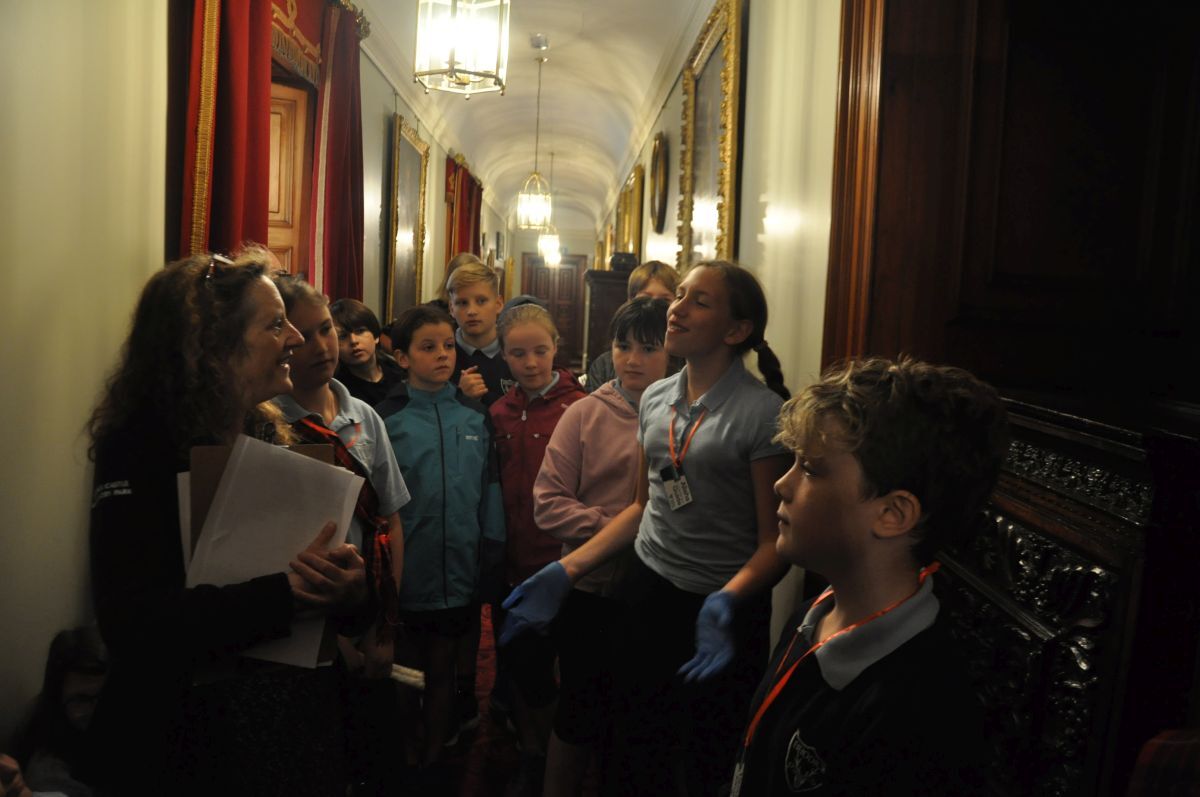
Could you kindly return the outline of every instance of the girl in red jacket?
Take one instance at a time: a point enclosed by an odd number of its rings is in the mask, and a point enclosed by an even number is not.
[[[532,510],[533,487],[553,430],[567,407],[587,395],[569,370],[553,368],[559,334],[547,310],[536,304],[522,304],[504,311],[497,325],[502,352],[517,384],[490,407],[496,438],[507,530],[506,579],[511,588],[561,556],[561,542],[536,528]],[[545,752],[554,715],[556,688],[553,669],[556,652],[548,636],[528,635],[503,649],[504,664],[515,684],[515,721],[524,758],[521,775],[531,793],[540,795]]]

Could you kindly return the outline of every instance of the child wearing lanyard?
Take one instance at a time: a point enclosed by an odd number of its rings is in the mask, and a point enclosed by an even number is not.
[[[354,397],[334,376],[339,363],[340,342],[326,297],[302,278],[279,273],[274,278],[289,320],[305,339],[290,359],[292,391],[273,400],[302,442],[333,445],[335,463],[365,478],[346,540],[363,551],[379,608],[374,622],[357,638],[339,635],[336,642],[343,661],[355,678],[342,684],[348,760],[354,782],[372,788],[384,788],[389,757],[400,731],[394,719],[394,689],[390,680],[399,610],[397,588],[403,572],[404,536],[399,511],[411,498],[394,455],[382,420],[368,404]]]
[[[778,361],[764,341],[768,308],[761,288],[750,272],[727,262],[706,262],[694,267],[681,282],[668,314],[666,351],[687,360],[684,370],[647,388],[640,406],[638,435],[643,463],[637,499],[584,545],[531,577],[505,603],[510,613],[501,644],[528,628],[545,628],[573,583],[633,544],[636,555],[616,595],[629,606],[623,671],[617,673],[618,700],[611,757],[605,771],[611,791],[622,794],[676,793],[709,794],[728,776],[742,715],[766,662],[770,588],[786,569],[776,553],[773,483],[787,468],[786,450],[772,441],[778,410],[786,394]],[[740,355],[754,349],[767,386],[746,372]]]
[[[939,603],[933,592],[934,552],[978,529],[979,512],[995,484],[1007,445],[1006,414],[994,390],[963,370],[917,362],[874,359],[837,367],[782,408],[779,438],[794,454],[795,464],[775,486],[780,499],[777,549],[782,559],[824,575],[832,586],[792,617],[752,703],[732,778],[731,795],[829,794],[982,794],[982,711],[965,675],[966,669],[939,620]]]

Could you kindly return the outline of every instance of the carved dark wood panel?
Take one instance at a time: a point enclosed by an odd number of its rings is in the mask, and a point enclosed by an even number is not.
[[[1165,508],[1195,503],[1197,448],[1194,438],[1161,456],[1155,432],[1140,434],[1010,400],[1014,437],[999,485],[971,542],[944,552],[939,592],[986,709],[994,760],[988,776],[996,794],[1065,796],[1122,794],[1137,747],[1156,731],[1184,724],[1197,661],[1197,588],[1177,559],[1196,555],[1196,520]],[[1160,471],[1174,473],[1193,468],[1192,490],[1161,479]]]
[[[942,596],[961,643],[971,651],[970,663],[988,712],[993,755],[991,779],[1003,793],[1061,795],[1088,794],[1086,765],[1098,704],[1109,703],[1099,674],[1116,658],[1108,653],[1121,644],[1111,618],[1120,612],[1116,594],[1118,574],[991,509],[982,530],[969,550],[943,556],[948,585]]]

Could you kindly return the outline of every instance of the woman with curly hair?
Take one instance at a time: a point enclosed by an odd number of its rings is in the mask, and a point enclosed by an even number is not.
[[[290,430],[269,399],[291,390],[289,359],[303,338],[288,321],[265,257],[245,257],[237,264],[219,256],[199,255],[170,265],[150,278],[141,295],[122,356],[89,423],[95,477],[91,516],[92,584],[98,623],[112,656],[112,669],[97,707],[93,728],[102,748],[90,776],[112,793],[253,793],[332,794],[343,788],[335,668],[308,670],[236,658],[236,654],[256,642],[286,636],[296,612],[326,614],[345,624],[360,619],[367,592],[363,562],[352,545],[329,547],[334,524],[326,524],[306,550],[297,553],[289,572],[269,573],[242,583],[186,588],[176,475],[189,469],[189,451],[195,445],[232,443],[241,433],[277,443],[290,441]]]

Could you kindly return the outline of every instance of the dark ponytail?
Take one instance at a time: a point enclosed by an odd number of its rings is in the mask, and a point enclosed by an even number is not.
[[[765,341],[755,349],[757,353],[757,366],[764,379],[765,385],[782,397],[785,401],[791,398],[791,394],[785,384],[780,361],[774,352]]]
[[[702,261],[695,266],[709,268],[720,271],[725,281],[729,296],[728,300],[731,314],[735,320],[749,320],[752,325],[751,333],[734,349],[739,355],[753,349],[757,354],[757,364],[767,386],[787,401],[791,396],[785,385],[779,359],[766,343],[765,334],[768,317],[766,298],[761,286],[751,272],[729,261]]]

